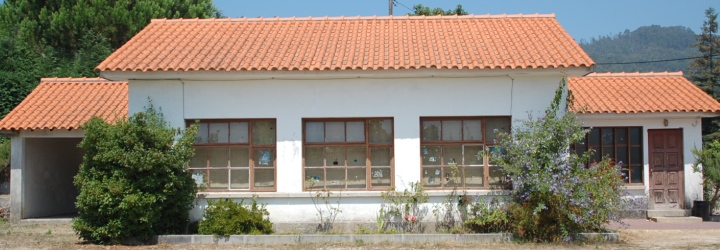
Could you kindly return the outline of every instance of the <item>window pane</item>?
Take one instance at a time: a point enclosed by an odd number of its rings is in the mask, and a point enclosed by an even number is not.
[[[627,129],[625,128],[616,128],[615,131],[617,140],[617,144],[626,144],[628,143],[627,136]]]
[[[364,122],[347,122],[347,142],[364,142],[365,140],[365,135]]]
[[[345,123],[343,122],[326,122],[325,125],[326,126],[325,131],[325,142],[345,142]]]
[[[228,138],[229,132],[227,123],[211,123],[209,126],[209,135],[208,142],[211,143],[226,143],[228,142]]]
[[[347,170],[348,174],[347,183],[347,188],[366,188],[366,168],[348,168]]]
[[[253,153],[254,153],[253,158],[255,166],[256,167],[274,167],[274,164],[275,158],[273,150],[269,149],[255,149]]]
[[[481,145],[474,145],[470,146],[464,146],[464,159],[465,159],[463,164],[468,165],[483,165],[484,163],[484,154],[485,156],[484,147]]]
[[[444,175],[445,187],[462,187],[463,183],[463,175],[462,170],[464,170],[460,167],[444,167]]]
[[[605,156],[609,157],[609,158],[614,160],[615,159],[615,155],[614,148],[612,147],[603,147],[603,154],[601,155]]]
[[[254,169],[254,187],[259,188],[270,188],[274,187],[275,170],[273,169]]]
[[[323,149],[322,147],[308,147],[310,148],[305,148],[305,166],[315,167],[318,166],[324,166]]]
[[[642,158],[643,158],[642,153],[642,151],[640,147],[631,147],[630,150],[630,164],[641,164],[643,163]]]
[[[275,121],[254,121],[252,125],[253,144],[267,145],[271,144],[275,144],[276,140],[275,138],[276,134],[275,127]]]
[[[484,185],[484,168],[480,167],[469,167],[465,169],[465,179],[466,187],[483,187]]]
[[[230,123],[230,143],[248,143],[248,123],[246,122],[234,122]]]
[[[442,140],[445,141],[458,141],[462,139],[462,124],[460,120],[450,120],[446,121],[442,121]]]
[[[430,168],[423,168],[423,181],[426,185],[428,187],[440,187],[442,182],[442,176],[441,169],[438,167],[434,167]]]
[[[466,140],[482,140],[482,133],[481,120],[464,120],[463,123],[463,139]]]
[[[207,149],[205,148],[195,148],[195,154],[193,158],[191,160],[189,164],[189,168],[203,168],[207,167]]]
[[[389,187],[391,184],[391,173],[390,168],[372,168],[371,171],[371,185],[374,187]]]
[[[195,139],[195,143],[202,144],[204,144],[208,142],[208,124],[206,123],[198,123],[198,132],[196,135]]]
[[[638,145],[642,144],[641,141],[641,128],[629,128],[629,131],[630,143],[634,145]]]
[[[237,170],[233,169],[234,170],[230,170],[231,180],[231,189],[249,189],[249,170],[247,169],[241,169]]]
[[[366,166],[366,148],[364,147],[348,147],[347,150],[347,165],[350,166]]]
[[[508,133],[510,132],[510,118],[486,118],[486,134],[485,141],[495,143],[499,139],[498,135],[503,132]]]
[[[601,129],[602,135],[602,143],[604,146],[613,145],[614,143],[614,133],[613,128],[603,128]]]
[[[371,148],[371,166],[391,166],[391,148]]]
[[[602,157],[602,153],[600,150],[600,148],[594,147],[590,149],[594,150],[593,151],[590,158],[590,163],[596,163],[601,161]]]
[[[393,139],[392,120],[388,119],[383,120],[368,120],[369,132],[369,143],[392,143]]]
[[[324,170],[322,169],[307,169],[306,167],[305,172],[305,184],[307,189],[322,189],[324,186]]]
[[[249,165],[249,150],[246,148],[231,148],[230,150],[231,154],[230,159],[230,166],[233,167],[248,167]]]
[[[324,123],[322,122],[307,122],[305,127],[306,131],[306,142],[323,142],[324,140]]]
[[[631,183],[642,183],[643,181],[643,166],[632,166],[631,169]]]
[[[438,121],[424,121],[423,123],[422,140],[425,141],[439,141],[440,139],[440,122]]]
[[[588,134],[589,145],[592,146],[596,146],[600,145],[600,129],[598,128],[593,128]]]
[[[208,188],[211,189],[228,189],[228,170],[226,169],[213,169],[209,170],[210,175]]]
[[[496,166],[489,168],[489,185],[494,188],[501,188],[505,186],[506,184],[506,175],[502,167]]]
[[[442,162],[446,165],[450,165],[453,164],[462,165],[462,158],[463,160],[462,151],[462,147],[460,146],[444,146],[443,149],[444,162]]]
[[[345,186],[345,168],[329,168],[327,169],[326,170],[327,176],[326,187],[328,188],[337,189],[344,188]]]
[[[205,170],[192,170],[192,177],[196,184],[198,185],[207,184],[208,179],[206,178],[206,174]]]
[[[617,150],[617,155],[615,159],[617,164],[622,163],[623,166],[627,166],[628,162],[628,148],[626,147],[618,147]]]
[[[209,151],[209,167],[212,168],[224,168],[228,167],[228,148],[210,148]],[[226,176],[226,180],[227,182],[227,178]]]
[[[345,161],[344,163],[345,158],[344,147],[326,147],[325,150],[326,157],[327,163],[326,161],[327,166],[345,166]]]
[[[423,146],[421,152],[423,161],[422,164],[427,166],[428,165],[440,165],[442,161],[442,157],[441,159],[442,154],[441,147],[439,146]]]
[[[585,155],[583,154],[588,150],[584,147],[576,147],[575,150],[576,155],[581,156]]]
[[[630,179],[628,178],[630,178],[629,173],[629,168],[623,168],[622,167],[621,172],[623,176],[624,177],[622,177],[625,183],[628,183]]]

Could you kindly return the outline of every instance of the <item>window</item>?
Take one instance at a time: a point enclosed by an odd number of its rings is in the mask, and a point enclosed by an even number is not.
[[[422,161],[421,176],[426,187],[430,189],[455,188],[486,189],[495,189],[508,188],[505,175],[501,168],[488,159],[489,153],[495,150],[494,144],[500,132],[510,132],[510,117],[460,117],[458,118],[421,118],[421,155]]]
[[[601,161],[602,156],[607,156],[619,163],[622,163],[622,171],[626,177],[625,182],[643,184],[643,168],[642,127],[595,127],[590,130],[584,141],[575,144],[574,147],[577,154],[582,154],[590,149],[595,151],[590,160],[591,163]]]
[[[317,189],[326,188],[330,189],[367,190],[384,190],[393,185],[392,181],[393,171],[393,120],[388,118],[380,118],[376,119],[307,119],[303,120],[304,140],[303,147],[304,159],[304,186],[308,189]]]
[[[206,185],[208,190],[214,191],[229,190],[264,191],[275,191],[276,157],[276,120],[263,120],[204,120],[198,123],[199,129],[194,145],[195,155],[189,164],[189,168],[192,172],[193,177],[197,183]],[[187,122],[191,124],[195,122]]]

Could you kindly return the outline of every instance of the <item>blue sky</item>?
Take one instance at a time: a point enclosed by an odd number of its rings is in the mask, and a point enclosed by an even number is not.
[[[639,27],[655,24],[663,26],[686,26],[699,34],[704,18],[704,10],[711,6],[720,12],[720,0],[574,0],[432,0],[397,0],[410,9],[416,4],[447,9],[453,8],[458,4],[462,4],[464,9],[473,14],[513,14],[522,13],[526,14],[539,13],[544,14],[555,13],[558,21],[576,40],[584,39],[588,40],[593,37],[615,34],[626,29],[633,30]],[[214,0],[214,4],[228,17],[278,17],[337,16],[379,16],[388,14],[388,0],[254,0]],[[403,15],[411,11],[401,5],[396,5],[394,9],[394,15]]]

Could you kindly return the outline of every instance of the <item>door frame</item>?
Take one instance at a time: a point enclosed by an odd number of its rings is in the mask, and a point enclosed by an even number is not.
[[[648,179],[649,195],[648,199],[649,205],[649,209],[655,209],[655,204],[653,194],[653,189],[655,184],[652,178],[653,168],[653,149],[652,138],[651,133],[657,131],[677,131],[680,137],[679,140],[679,168],[678,172],[679,184],[678,209],[685,209],[685,191],[684,168],[684,147],[683,128],[674,128],[672,129],[647,129],[648,169]]]

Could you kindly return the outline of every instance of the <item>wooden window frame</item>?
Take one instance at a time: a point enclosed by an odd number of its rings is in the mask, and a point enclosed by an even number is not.
[[[448,190],[455,189],[478,190],[505,190],[512,188],[504,179],[505,184],[499,185],[490,185],[490,168],[495,168],[500,167],[490,162],[490,148],[494,148],[496,143],[493,139],[488,141],[487,134],[487,119],[507,119],[508,128],[506,132],[511,132],[512,121],[510,116],[459,116],[455,117],[420,117],[420,177],[423,182],[425,178],[424,175],[426,170],[430,168],[440,168],[440,179],[445,178],[445,181],[440,180],[440,186],[436,187],[430,186],[429,183],[424,183],[427,190]],[[452,147],[455,146],[461,147],[462,163],[455,165],[460,172],[460,177],[462,185],[446,185],[449,181],[445,169],[453,166],[446,163],[445,154],[441,154],[440,165],[424,165],[423,150],[427,147]],[[463,122],[469,120],[479,120],[481,124],[482,139],[478,140],[464,140],[465,136],[461,129],[460,140],[448,141],[442,141],[443,137],[442,121],[454,121],[456,120]],[[464,152],[466,146],[483,147],[483,161],[482,165],[471,165],[465,164],[465,156]],[[483,185],[480,187],[468,187],[466,180],[466,168],[483,168]],[[424,129],[424,123],[428,121],[439,121],[441,125],[438,132],[440,136],[440,140],[425,140]]]
[[[394,119],[391,117],[373,117],[371,118],[307,118],[302,120],[302,128],[303,146],[302,175],[303,191],[310,191],[323,189],[349,191],[384,191],[394,186],[394,162],[395,158],[394,151]],[[365,166],[348,166],[347,162],[342,166],[334,167],[328,165],[327,160],[323,155],[323,166],[314,166],[310,167],[306,166],[306,158],[307,148],[311,148],[322,147],[324,149],[328,147],[343,147],[347,153],[347,148],[352,146],[365,147]],[[324,123],[333,122],[343,122],[345,127],[345,142],[307,142],[307,122],[320,122]],[[365,188],[348,188],[348,183],[344,182],[344,188],[327,188],[327,169],[338,169],[344,167],[346,177],[348,174],[348,169],[357,169],[364,168],[366,177],[365,184]],[[372,172],[373,168],[371,160],[372,154],[372,148],[390,148],[390,167],[379,166],[375,166],[376,169],[389,169],[389,177],[390,181],[389,185],[385,185],[374,187],[372,184]],[[370,126],[368,126],[370,120],[390,120],[391,124],[391,137],[389,143],[370,143]],[[364,142],[347,142],[347,122],[364,122]],[[305,177],[308,169],[322,170],[324,174],[322,186],[315,186],[309,182]],[[325,130],[328,127],[323,124]]]
[[[629,186],[644,186],[644,167],[645,163],[643,141],[643,127],[639,126],[607,126],[603,127],[599,127],[585,128],[590,130],[584,139],[584,146],[573,145],[573,149],[575,150],[579,147],[583,147],[586,151],[590,149],[601,149],[595,151],[600,154],[599,159],[608,154],[604,149],[612,147],[612,152],[613,156],[618,156],[619,148],[626,148],[627,152],[627,162],[623,162],[622,167],[623,172],[626,172],[626,180],[625,184]],[[608,129],[612,129],[613,133],[613,141],[612,145],[605,144],[603,141],[603,131]],[[600,137],[598,145],[590,145],[590,136],[593,130],[597,129]],[[632,176],[634,175],[632,167],[640,167],[641,171],[641,175],[640,182],[632,182]],[[622,144],[618,143],[618,135],[617,131],[624,128],[626,135],[626,143]],[[640,163],[632,161],[632,157],[631,153],[633,148],[638,149],[640,153],[639,157]],[[633,145],[630,130],[633,129],[638,129],[638,143],[634,144]],[[590,158],[591,161],[597,160],[597,158]],[[591,164],[592,162],[587,163]]]
[[[210,175],[209,170],[227,169],[228,173],[228,185],[227,189],[210,189],[209,185],[202,192],[275,192],[277,189],[277,119],[209,119],[193,120],[187,119],[186,126],[190,126],[197,123],[205,123],[209,125],[215,123],[227,123],[229,127],[231,123],[247,122],[247,143],[241,143],[225,143],[195,143],[193,146],[194,149],[203,148],[207,149],[220,148],[228,148],[229,151],[235,148],[246,148],[248,151],[248,167],[233,167],[229,165],[230,157],[228,160],[228,166],[225,168],[213,168],[209,166],[210,162],[210,158],[209,153],[206,159],[206,165],[204,168],[192,167],[187,167],[191,171],[203,171],[204,177],[209,181]],[[270,121],[275,124],[274,135],[275,141],[271,144],[253,144],[253,122],[258,122],[260,121]],[[273,187],[255,187],[255,168],[262,169],[273,169]],[[232,180],[230,177],[230,170],[243,170],[248,169],[248,189],[236,189],[232,188]],[[254,154],[257,149],[269,149],[272,153],[272,167],[256,167]],[[230,137],[230,127],[228,129]]]

